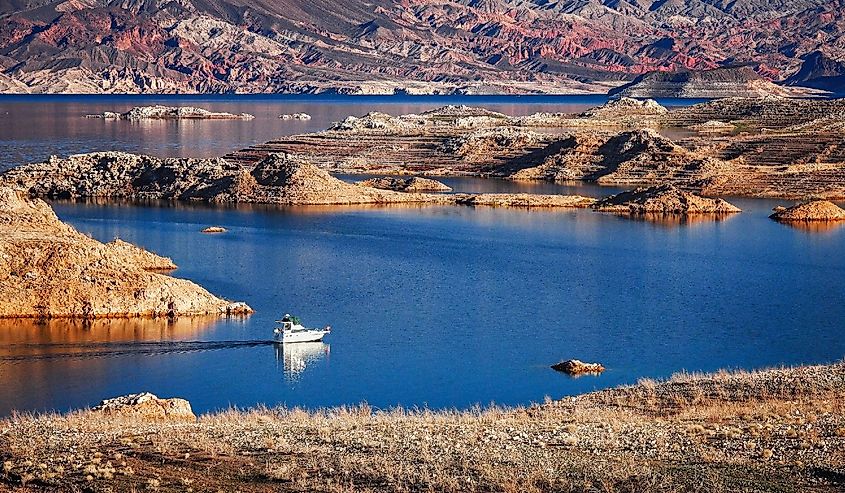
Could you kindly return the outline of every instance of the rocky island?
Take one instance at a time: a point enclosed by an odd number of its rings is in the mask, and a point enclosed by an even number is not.
[[[244,303],[234,303],[218,298],[194,283],[158,272],[175,268],[172,261],[120,240],[105,244],[80,233],[70,226],[61,222],[47,204],[37,199],[30,199],[25,192],[0,186],[0,318],[50,318],[59,317],[84,318],[248,313],[252,310]]]
[[[704,375],[679,374],[663,382],[644,380],[636,385],[600,391],[523,408],[494,408],[468,411],[374,410],[365,405],[308,412],[297,409],[232,410],[193,417],[189,403],[179,399],[160,399],[147,393],[109,400],[94,409],[63,414],[19,415],[0,420],[1,484],[13,489],[119,491],[324,491],[631,491],[842,491],[842,465],[845,452],[845,365],[838,364]]]
[[[151,119],[174,120],[188,119],[192,120],[205,119],[246,120],[252,120],[254,116],[246,113],[236,114],[224,112],[213,112],[202,108],[192,107],[175,107],[159,105],[152,106],[143,106],[135,107],[124,113],[106,112],[101,114],[85,115],[89,118],[98,118],[110,120],[144,120]]]
[[[614,195],[600,200],[594,204],[593,208],[598,211],[635,215],[650,214],[678,214],[683,215],[714,214],[718,215],[738,213],[742,210],[722,199],[702,197],[692,193],[681,190],[671,185],[663,185],[649,188],[638,188],[634,190]]]
[[[770,217],[778,221],[785,222],[832,222],[845,221],[845,210],[830,201],[822,200],[813,200],[797,204],[791,207],[779,207],[775,208],[774,212]]]
[[[380,177],[356,182],[357,185],[366,186],[374,188],[406,192],[429,192],[427,191],[440,192],[451,191],[452,189],[439,181],[427,178],[415,177],[406,178],[396,177]]]

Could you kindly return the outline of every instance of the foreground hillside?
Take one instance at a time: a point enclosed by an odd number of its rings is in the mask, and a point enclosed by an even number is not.
[[[407,0],[403,1],[330,0],[317,3],[298,0],[275,2],[252,0],[182,0],[177,2],[93,0],[0,0],[0,92],[67,93],[294,92],[392,93],[396,90],[418,93],[447,92],[471,93],[600,92],[649,71],[699,70],[751,62],[757,73],[770,80],[790,79],[790,84],[829,88],[834,64],[845,59],[843,0],[761,1],[716,2],[705,0],[619,2],[608,0],[574,0],[559,2],[502,0],[482,1]],[[821,69],[819,56],[834,61]],[[797,75],[804,59],[809,61],[804,71]]]
[[[204,415],[194,423],[184,401],[172,400],[169,416],[117,415],[87,410],[66,415],[18,416],[0,421],[0,485],[20,491],[461,491],[699,491],[704,492],[841,491],[845,484],[845,365],[840,364],[733,374],[679,375],[662,384],[651,381],[526,408],[443,412],[425,411],[374,411],[365,405],[310,413],[301,410],[263,409]]]

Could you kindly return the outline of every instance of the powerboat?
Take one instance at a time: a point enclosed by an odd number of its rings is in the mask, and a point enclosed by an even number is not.
[[[274,341],[277,343],[295,343],[316,342],[321,341],[325,335],[331,332],[331,327],[327,326],[321,329],[308,328],[301,325],[300,318],[286,314],[282,319],[276,321],[277,325],[274,329]]]

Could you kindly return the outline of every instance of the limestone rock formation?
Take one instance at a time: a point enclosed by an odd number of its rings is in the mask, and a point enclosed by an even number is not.
[[[775,208],[774,212],[770,217],[776,220],[784,222],[826,222],[845,221],[845,210],[830,201],[822,200],[813,200],[798,204],[788,208],[782,207]]]
[[[357,185],[370,187],[380,189],[404,192],[442,192],[451,191],[451,188],[439,181],[433,179],[417,177],[404,178],[394,177],[378,177],[356,182]]]
[[[458,194],[454,195],[457,205],[509,207],[536,208],[582,208],[589,207],[595,203],[596,198],[574,195],[551,195],[516,193],[486,193],[484,194]]]
[[[141,269],[151,271],[171,271],[177,268],[176,264],[168,257],[163,257],[120,239],[116,239],[104,245],[115,254],[123,257],[127,263],[131,263]]]
[[[588,374],[600,374],[605,370],[604,366],[598,363],[586,363],[576,359],[572,359],[570,360],[563,361],[551,366],[554,370],[566,373],[574,376]]]
[[[792,94],[789,90],[774,84],[759,75],[750,66],[741,67],[725,67],[708,70],[684,70],[676,72],[657,71],[643,74],[629,83],[611,90],[608,94],[632,97],[695,98],[754,97],[768,95],[788,96]]]
[[[192,107],[174,107],[159,105],[143,106],[135,107],[124,113],[109,112],[93,115],[87,115],[88,118],[98,118],[120,120],[168,119],[168,120],[191,119],[234,119],[245,120],[254,119],[253,115],[245,113],[235,114],[224,112],[213,112],[202,108]]]
[[[661,116],[668,113],[668,109],[658,103],[652,99],[646,99],[640,100],[628,97],[622,97],[617,99],[613,99],[602,105],[588,110],[584,112],[579,116],[583,118],[604,119],[613,119],[636,116]]]
[[[683,215],[702,214],[728,214],[741,212],[741,210],[724,200],[703,197],[689,192],[683,191],[671,185],[664,185],[647,188],[640,188],[611,196],[598,201],[594,206],[594,210],[635,215],[644,214],[679,214]]]
[[[210,159],[161,158],[117,152],[103,152],[69,156],[65,159],[52,157],[46,161],[14,168],[0,175],[0,183],[23,187],[33,196],[53,198],[102,198],[191,200],[224,203],[263,203],[292,205],[363,204],[431,201],[432,197],[422,194],[402,193],[357,186],[343,182],[299,157],[285,154],[272,154],[248,169],[234,165],[220,158]]]
[[[104,244],[80,233],[70,226],[61,222],[49,206],[41,200],[28,198],[25,192],[0,186],[0,318],[29,318],[76,317],[80,318],[245,313],[252,312],[248,306],[229,302],[216,297],[201,287],[187,280],[175,278],[152,271],[174,267],[171,261],[121,241]]]
[[[103,400],[98,406],[94,407],[92,411],[99,412],[111,418],[153,422],[167,421],[178,422],[186,421],[191,422],[196,421],[196,416],[193,412],[190,403],[184,399],[176,398],[162,399],[149,392],[137,393]]]
[[[280,119],[285,120],[311,120],[311,115],[304,113],[295,113],[291,114],[283,114],[279,116]]]

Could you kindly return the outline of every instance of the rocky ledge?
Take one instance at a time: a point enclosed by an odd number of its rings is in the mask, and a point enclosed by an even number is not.
[[[27,198],[27,193],[0,186],[0,318],[34,318],[73,317],[78,318],[250,313],[251,309],[243,303],[232,303],[217,297],[190,281],[171,277],[154,271],[175,269],[172,261],[120,240],[104,244],[85,235],[59,220],[50,207],[41,200]]]
[[[770,217],[778,221],[787,222],[832,222],[845,221],[845,210],[830,201],[822,200],[815,200],[798,204],[788,208],[784,207],[778,207],[774,209],[774,213]]]
[[[620,193],[600,200],[594,205],[594,209],[598,211],[637,215],[644,214],[677,214],[682,215],[705,214],[712,214],[716,215],[738,213],[740,209],[722,199],[707,198],[681,190],[671,185],[662,185],[648,188],[638,188],[634,190]]]
[[[135,107],[128,111],[123,113],[111,112],[105,112],[101,114],[85,115],[89,118],[98,118],[116,120],[170,119],[226,119],[249,120],[255,117],[248,113],[235,114],[224,112],[213,112],[202,108],[192,107],[174,107],[158,105],[153,106],[143,106]]]
[[[442,192],[451,191],[451,188],[439,181],[433,179],[416,177],[405,178],[395,177],[380,177],[356,182],[357,185],[381,189],[405,192]]]

